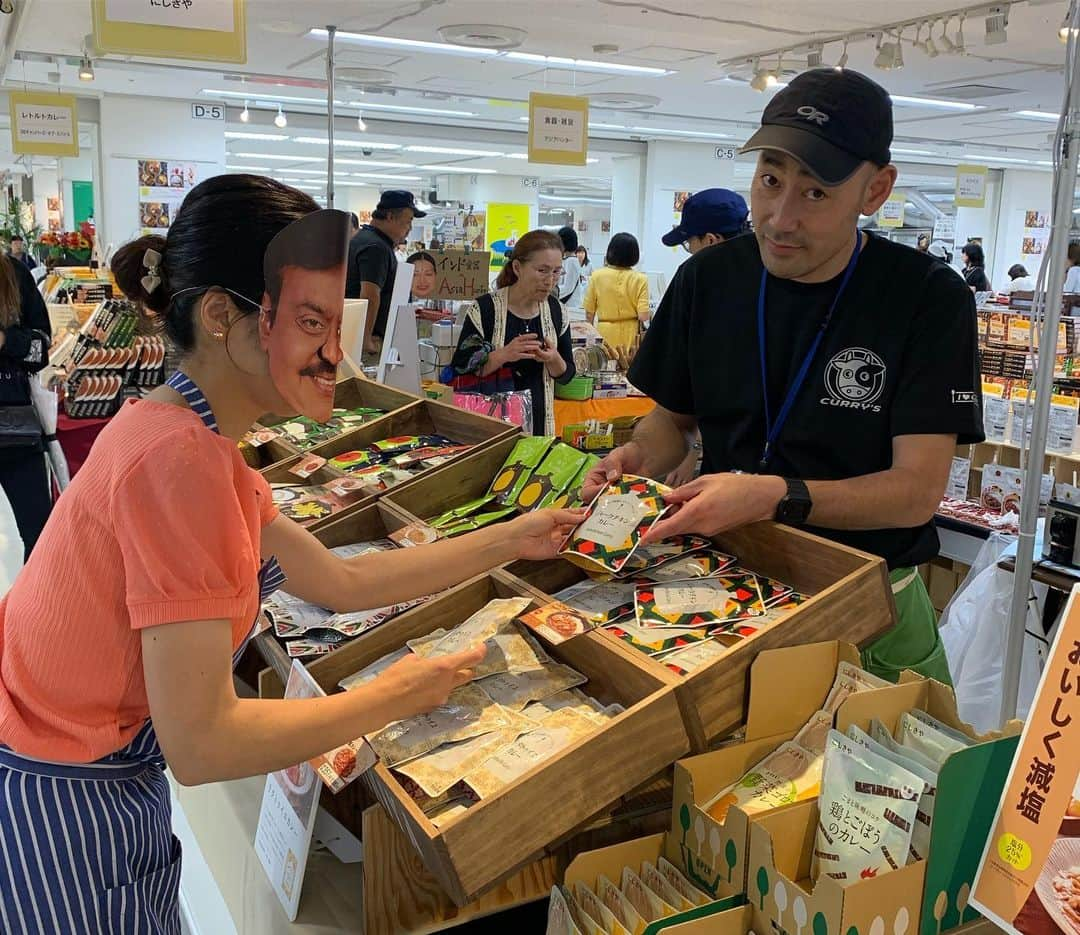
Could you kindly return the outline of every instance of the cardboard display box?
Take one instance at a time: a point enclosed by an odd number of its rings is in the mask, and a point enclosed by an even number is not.
[[[603,875],[616,885],[620,885],[623,868],[628,867],[639,874],[643,861],[655,864],[662,855],[677,867],[678,846],[670,835],[662,833],[579,854],[571,861],[565,873],[565,885],[571,892],[578,881],[595,893],[599,876]],[[729,899],[721,899],[650,924],[645,931],[645,935],[655,935],[660,932],[670,935],[749,935],[753,911],[740,896]]]
[[[366,785],[410,839],[425,864],[456,904],[463,905],[494,887],[585,822],[607,810],[623,795],[647,782],[690,749],[676,700],[669,686],[633,660],[611,652],[607,642],[589,635],[547,650],[552,657],[582,672],[589,680],[582,690],[605,704],[620,703],[628,709],[595,732],[540,765],[498,793],[438,828],[430,822],[387,768],[379,763],[363,777]],[[439,627],[453,628],[495,597],[533,596],[529,590],[489,576],[477,577],[402,615],[389,626],[379,627],[333,653],[314,660],[308,670],[325,690],[332,693],[341,679]]]
[[[498,420],[476,414],[442,403],[427,399],[418,401],[319,446],[317,451],[295,456],[262,471],[270,484],[320,485],[348,476],[327,464],[305,479],[291,473],[302,460],[312,454],[329,459],[345,452],[364,448],[384,438],[408,435],[442,435],[458,443],[475,446],[473,451],[463,453],[462,457],[519,434],[519,429]],[[308,527],[312,532],[387,495],[391,491],[383,491],[363,496],[347,509]],[[429,477],[436,468],[416,473],[415,477],[389,490],[397,492]]]
[[[675,763],[671,839],[675,846],[674,855],[667,857],[696,885],[718,899],[746,893],[750,826],[764,815],[749,816],[733,805],[722,824],[701,807],[734,783],[780,745],[792,739],[822,706],[834,681],[838,663],[844,661],[860,665],[858,651],[849,643],[832,641],[761,652],[751,666],[749,707],[744,741]]]
[[[966,905],[981,854],[1015,750],[1021,725],[1012,721],[1004,734],[977,735],[957,717],[954,693],[943,685],[905,672],[899,685],[850,696],[838,710],[835,726],[843,733],[853,723],[867,731],[874,717],[894,732],[902,712],[921,709],[979,742],[948,757],[940,771],[928,859],[844,887],[826,876],[813,883],[808,879],[819,818],[818,801],[803,802],[768,814],[751,824],[747,894],[754,911],[754,928],[757,933],[802,931],[807,924],[815,935],[870,935],[885,931],[938,935],[979,917]]]
[[[752,661],[763,650],[829,639],[843,639],[862,647],[895,625],[896,613],[885,562],[880,558],[791,527],[765,521],[723,534],[713,539],[721,550],[737,556],[742,567],[775,578],[812,597],[781,621],[741,641],[721,658],[682,677],[603,630],[593,631],[612,646],[615,653],[633,658],[659,678],[675,686],[694,752],[708,751],[711,742],[732,731],[743,722],[747,699],[747,676]],[[498,574],[509,580],[520,580],[535,590],[542,603],[551,600],[550,594],[583,579],[586,574],[562,559],[544,563],[514,563]]]
[[[347,514],[338,514],[313,533],[322,544],[329,548],[386,538],[393,532],[408,524],[410,519],[402,515],[391,506],[381,501]],[[292,661],[270,631],[264,631],[254,638],[254,642],[263,658],[281,680],[282,686],[287,682]],[[282,587],[288,592],[288,582]]]
[[[370,425],[396,411],[411,405],[420,400],[419,396],[361,377],[349,377],[338,382],[335,389],[334,407],[339,409],[372,408],[383,410],[386,415],[376,417],[363,425]],[[302,452],[285,437],[269,442],[257,449],[266,461],[264,467],[292,458]],[[289,420],[270,416],[260,418],[260,425],[272,427]],[[328,442],[308,449],[304,454],[321,454],[321,450]],[[350,430],[332,441],[351,435],[354,430]]]

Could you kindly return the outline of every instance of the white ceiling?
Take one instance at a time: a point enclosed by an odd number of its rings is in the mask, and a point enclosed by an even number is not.
[[[308,32],[331,22],[344,31],[440,43],[440,27],[486,22],[527,31],[519,52],[670,70],[665,75],[613,74],[587,66],[552,65],[497,56],[469,57],[345,40],[338,41],[338,66],[386,70],[391,84],[362,88],[341,82],[336,97],[352,122],[361,108],[370,130],[358,140],[470,148],[507,154],[524,152],[526,101],[531,90],[571,91],[592,96],[592,156],[600,161],[576,175],[611,177],[611,161],[627,149],[604,141],[653,139],[744,140],[756,124],[768,96],[748,89],[751,58],[774,67],[781,47],[803,45],[803,52],[785,55],[783,66],[791,75],[806,65],[806,44],[853,32],[866,33],[902,17],[931,19],[960,9],[957,0],[654,0],[548,0],[542,5],[520,0],[492,4],[486,0],[248,0],[248,64],[238,67],[116,58],[96,59],[96,81],[87,85],[76,80],[77,59],[91,30],[88,0],[22,0],[25,9],[5,82],[49,85],[48,72],[60,70],[60,84],[85,94],[122,93],[176,98],[225,100],[240,108],[246,95],[253,115],[249,125],[229,124],[233,131],[276,132],[270,121],[280,102],[291,119],[287,132],[325,111],[325,41]],[[1051,122],[1017,116],[1020,110],[1055,111],[1060,104],[1064,50],[1057,37],[1066,0],[1018,0],[1010,5],[1007,43],[984,44],[984,14],[969,16],[964,25],[967,53],[929,58],[912,44],[914,30],[903,32],[905,68],[887,72],[873,68],[874,41],[853,42],[848,64],[873,76],[895,95],[968,101],[979,108],[964,113],[916,103],[896,102],[897,159],[947,164],[975,157],[1000,167],[1047,163]],[[391,150],[373,153],[371,160],[401,163],[421,169],[369,168],[372,173],[429,176],[429,165],[526,173],[525,161]],[[229,141],[230,164],[268,165],[237,152],[318,155],[320,148],[291,141]],[[597,96],[645,95],[658,99],[655,106],[629,112],[607,108]],[[825,64],[835,62],[842,48],[837,41],[824,48]],[[966,98],[958,86],[990,88],[985,96]],[[282,175],[304,163],[269,162]],[[600,43],[618,45],[617,54],[593,51]],[[959,19],[952,18],[948,35],[955,37]],[[351,174],[366,167],[340,167]]]

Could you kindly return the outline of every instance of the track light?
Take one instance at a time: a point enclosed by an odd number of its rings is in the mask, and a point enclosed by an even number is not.
[[[922,46],[924,52],[929,58],[933,58],[939,56],[939,51],[933,39],[933,23],[930,23],[928,30],[927,37]]]
[[[775,86],[778,81],[777,74],[771,70],[760,67],[760,59],[753,59],[753,75],[749,83],[750,87],[755,91],[762,92]]]
[[[942,24],[942,32],[939,39],[940,51],[946,54],[951,54],[956,50],[956,46],[950,38],[947,33],[950,18],[946,18]]]
[[[277,115],[274,118],[274,123],[277,128],[285,128],[287,125],[287,118],[282,109],[279,103]]]
[[[966,14],[961,14],[954,44],[954,50],[955,54],[966,54],[966,46],[963,29]]]
[[[985,23],[985,44],[990,45],[1004,44],[1007,40],[1008,15],[1009,11],[1008,6],[999,6],[990,9],[987,13]]]
[[[243,123],[248,123],[250,120],[250,112],[248,107],[248,103],[246,100],[244,103],[244,107],[239,116],[240,121]]]
[[[357,122],[357,129],[362,132],[366,131],[367,127],[366,123],[363,118],[362,112],[358,113]]]
[[[807,59],[808,68],[821,68],[823,61],[823,45],[818,44],[813,46],[808,50]]]
[[[848,41],[846,38],[844,41],[842,53],[835,66],[835,70],[842,71],[846,66],[849,60],[848,51]]]
[[[92,63],[88,55],[84,54],[80,63],[78,75],[79,80],[85,82],[91,82],[95,80],[95,75]]]
[[[902,49],[899,35],[895,41],[887,42],[882,42],[882,34],[878,34],[877,53],[874,62],[874,66],[882,70],[895,70],[903,67]]]

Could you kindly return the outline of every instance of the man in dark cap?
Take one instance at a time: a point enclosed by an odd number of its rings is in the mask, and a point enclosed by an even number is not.
[[[709,246],[723,242],[748,231],[748,208],[744,199],[736,192],[720,188],[710,188],[692,194],[683,205],[680,223],[662,237],[663,245],[670,247],[681,245],[692,255]]]
[[[768,518],[795,525],[887,559],[900,624],[868,647],[863,664],[893,680],[906,667],[948,682],[949,675],[932,605],[915,568],[939,551],[932,517],[944,491],[956,445],[983,440],[975,310],[971,292],[951,270],[927,255],[858,230],[859,217],[873,215],[890,195],[898,172],[891,164],[892,108],[887,91],[858,72],[819,68],[800,75],[772,98],[745,150],[760,153],[750,196],[755,236],[737,238],[692,256],[678,270],[629,374],[631,382],[654,399],[658,408],[638,425],[633,441],[612,453],[586,481],[585,497],[616,473],[635,473],[661,477],[685,456],[687,434],[700,428],[704,448],[703,474],[668,498],[677,508],[650,533],[650,541],[689,531],[710,535]]]
[[[386,327],[397,268],[395,245],[406,239],[414,219],[426,217],[425,213],[417,208],[413,193],[406,191],[392,190],[383,192],[373,213],[371,223],[364,225],[352,239],[349,248],[345,297],[366,299],[368,303],[364,335],[364,365],[377,363]]]

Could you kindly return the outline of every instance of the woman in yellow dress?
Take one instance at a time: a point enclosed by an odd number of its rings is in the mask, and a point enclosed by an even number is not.
[[[633,268],[640,260],[640,248],[637,240],[631,233],[617,233],[612,237],[607,250],[604,267],[595,271],[590,278],[583,305],[589,322],[595,324],[601,335],[608,344],[628,348],[632,346],[642,323],[648,322],[650,317],[648,277]]]

